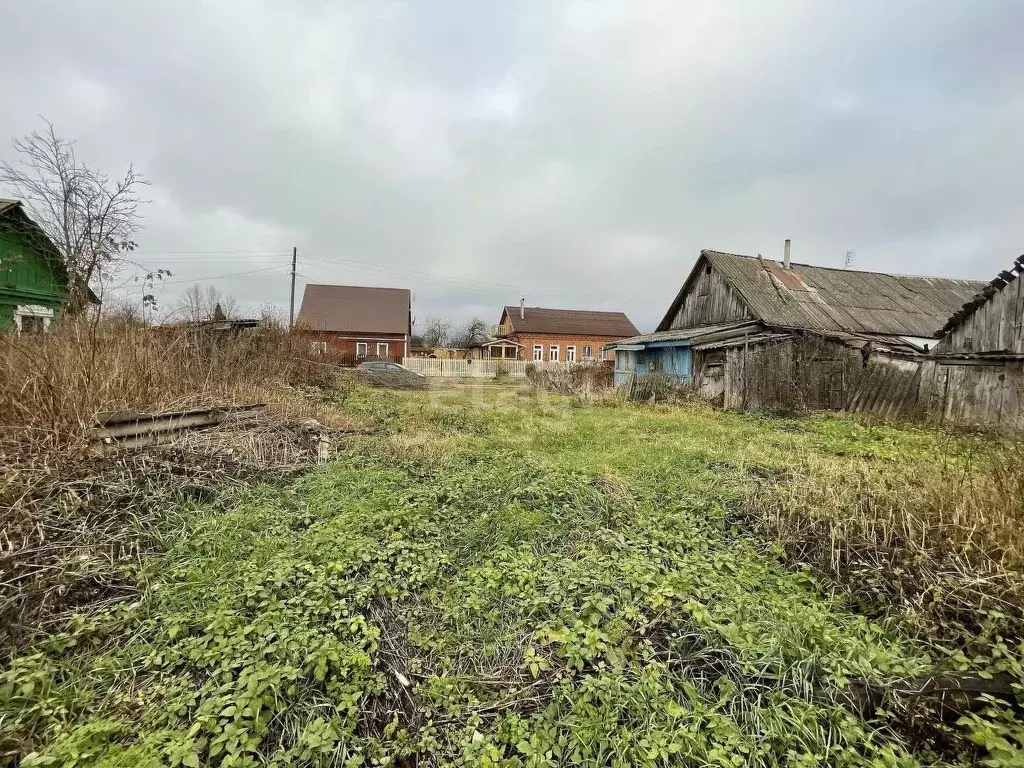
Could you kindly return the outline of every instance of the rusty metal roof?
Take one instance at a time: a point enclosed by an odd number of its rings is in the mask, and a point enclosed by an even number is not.
[[[691,346],[696,350],[713,350],[749,344],[753,345],[796,338],[805,335],[823,338],[860,351],[869,350],[919,354],[924,351],[921,347],[898,336],[834,331],[795,330],[789,327],[775,327],[756,321],[742,321],[731,323],[655,332],[628,338],[606,345],[605,350],[620,347],[638,347],[676,342]]]
[[[410,333],[411,292],[407,289],[338,285],[306,284],[297,323],[302,329],[319,331],[406,334]]]
[[[768,325],[809,330],[935,338],[938,330],[956,310],[981,290],[985,283],[959,279],[911,276],[795,264],[789,270],[774,260],[703,249],[696,266],[659,325],[659,329],[667,329],[683,299],[688,285],[704,260],[718,270],[743,300],[753,315]]]
[[[623,312],[553,309],[537,307],[525,307],[525,317],[521,317],[521,308],[517,305],[509,305],[504,307],[503,315],[508,321],[515,333],[542,333],[605,336],[632,336],[637,334],[638,330]]]
[[[774,260],[710,251],[701,252],[742,296],[755,316],[771,325],[804,329],[860,333],[933,337],[949,316],[980,290],[986,284],[967,280],[899,275],[795,264],[788,270]]]
[[[609,344],[605,345],[605,349],[609,349],[624,345],[642,345],[676,341],[688,344],[693,344],[722,335],[730,336],[734,334],[741,336],[747,332],[757,332],[761,330],[760,324],[755,321],[743,321],[691,328],[652,332],[621,339]]]

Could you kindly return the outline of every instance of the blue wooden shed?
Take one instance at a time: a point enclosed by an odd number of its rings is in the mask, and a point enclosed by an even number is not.
[[[681,383],[692,383],[694,375],[694,349],[723,336],[734,336],[754,326],[753,322],[710,325],[702,328],[662,331],[624,339],[605,347],[615,352],[615,385],[623,383],[632,374],[642,375],[648,373],[659,372],[672,377]]]

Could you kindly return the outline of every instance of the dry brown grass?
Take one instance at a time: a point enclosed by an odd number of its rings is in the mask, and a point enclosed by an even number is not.
[[[789,561],[812,567],[851,588],[862,609],[873,614],[898,614],[928,638],[961,642],[966,638],[979,647],[999,637],[1020,642],[1024,633],[1024,444],[980,437],[964,452],[932,461],[908,458],[906,463],[890,464],[809,454],[797,457],[790,473],[758,482],[746,500],[746,511],[764,537],[779,543]]]
[[[218,340],[207,334],[182,331],[158,331],[120,320],[102,323],[72,322],[62,323],[55,332],[39,336],[0,335],[0,439],[9,449],[12,441],[63,451],[83,444],[98,412],[124,410],[154,410],[281,399],[282,387],[327,382],[331,370],[321,361],[308,357],[308,343],[273,326]]]

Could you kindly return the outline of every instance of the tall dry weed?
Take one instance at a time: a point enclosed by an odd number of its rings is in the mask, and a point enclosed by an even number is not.
[[[895,465],[809,454],[798,457],[789,473],[757,483],[746,498],[746,511],[763,536],[778,543],[789,561],[814,568],[848,586],[868,613],[900,614],[930,639],[963,641],[967,637],[980,646],[1000,637],[1017,642],[1024,640],[1024,443],[983,438],[964,454],[928,463],[924,461]]]
[[[98,412],[140,409],[163,409],[259,400],[279,385],[324,382],[330,371],[321,360],[310,358],[308,342],[272,325],[227,338],[196,331],[155,329],[117,320],[101,323],[66,321],[46,335],[0,335],[0,439],[8,446],[13,442],[63,450],[83,441]]]

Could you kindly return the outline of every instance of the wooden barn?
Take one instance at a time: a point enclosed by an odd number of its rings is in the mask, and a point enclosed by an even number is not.
[[[1024,431],[1024,280],[1019,278],[1024,271],[1024,256],[1020,256],[1010,269],[1002,272],[952,315],[938,333],[941,338],[929,353],[908,355],[879,355],[871,359],[847,407],[849,411],[892,417],[910,418],[953,426],[983,425],[1010,432]]]
[[[975,281],[898,275],[797,264],[790,262],[788,240],[783,261],[703,250],[655,332],[625,339],[608,346],[615,351],[616,383],[624,383],[646,373],[661,372],[691,386],[709,399],[728,408],[806,409],[842,409],[857,391],[871,357],[884,354],[895,360],[922,354],[939,339],[939,330],[953,313],[986,285]],[[909,360],[892,366],[914,367]]]

